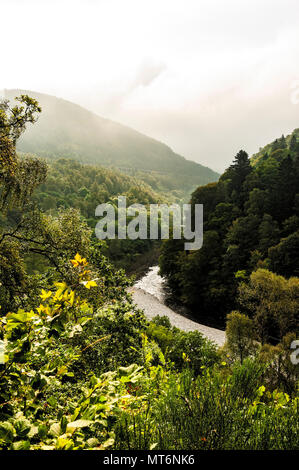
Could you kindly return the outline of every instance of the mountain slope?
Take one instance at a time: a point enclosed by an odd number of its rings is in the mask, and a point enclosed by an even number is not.
[[[257,165],[263,162],[269,158],[273,158],[278,161],[281,161],[289,154],[294,157],[298,154],[299,150],[299,129],[297,128],[289,135],[285,137],[284,135],[272,142],[266,145],[262,148],[257,153],[252,156],[250,160],[252,165]]]
[[[189,190],[195,186],[218,180],[219,175],[210,169],[199,164],[188,160],[172,151],[169,147],[132,129],[99,116],[73,103],[49,95],[23,90],[5,90],[5,97],[11,100],[21,93],[26,93],[38,100],[42,108],[42,113],[38,121],[34,126],[30,126],[19,142],[19,150],[49,157],[57,157],[72,158],[84,163],[99,164],[105,166],[114,166],[126,171],[154,172],[157,176],[161,176],[165,189],[181,189]]]

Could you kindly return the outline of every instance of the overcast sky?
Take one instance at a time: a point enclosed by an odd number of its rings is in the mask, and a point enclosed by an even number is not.
[[[81,104],[101,115],[132,127],[171,146],[173,150],[189,158],[221,171],[228,166],[238,150],[243,147],[250,155],[282,133],[287,134],[299,125],[299,104],[292,103],[291,94],[299,90],[299,0],[0,0],[1,37],[0,88],[21,88],[52,94]]]

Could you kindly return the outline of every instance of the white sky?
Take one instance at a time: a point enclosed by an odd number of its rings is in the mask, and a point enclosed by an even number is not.
[[[299,0],[0,0],[0,19],[2,40],[0,70],[0,88],[19,88],[49,93],[78,103],[104,116],[128,125],[169,145],[178,153],[221,171],[228,166],[238,150],[243,147],[249,154],[283,133],[287,134],[299,125],[299,105],[291,104],[291,84],[299,78]]]

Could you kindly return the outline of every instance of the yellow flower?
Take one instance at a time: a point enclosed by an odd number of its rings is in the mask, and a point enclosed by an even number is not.
[[[75,294],[76,293],[72,290],[69,295],[69,296],[68,300],[71,306],[74,304]]]
[[[89,280],[91,281],[82,281],[82,284],[88,289],[89,289],[94,286],[97,286],[97,283],[93,280]]]
[[[74,267],[82,266],[86,266],[88,264],[86,258],[83,258],[77,253],[74,259],[71,260],[71,264],[72,263]]]
[[[40,296],[43,299],[41,300],[46,300],[48,298],[52,295],[52,292],[51,291],[47,291],[43,289],[42,290]]]
[[[44,305],[40,304],[40,306],[36,309],[39,314],[45,313],[45,314],[49,316],[51,314],[51,310],[48,305],[47,307],[46,305],[46,308]]]
[[[41,303],[40,306],[36,309],[38,312],[40,314],[46,310],[46,309]]]

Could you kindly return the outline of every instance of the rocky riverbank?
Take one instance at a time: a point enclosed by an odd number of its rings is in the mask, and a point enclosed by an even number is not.
[[[185,331],[191,331],[196,330],[201,332],[206,337],[217,344],[219,346],[223,346],[225,339],[225,332],[221,330],[203,325],[196,322],[176,312],[164,304],[165,296],[162,277],[158,273],[158,265],[150,268],[147,274],[142,278],[130,289],[133,299],[137,306],[143,310],[147,318],[151,319],[157,315],[166,316],[170,319],[171,324]]]

